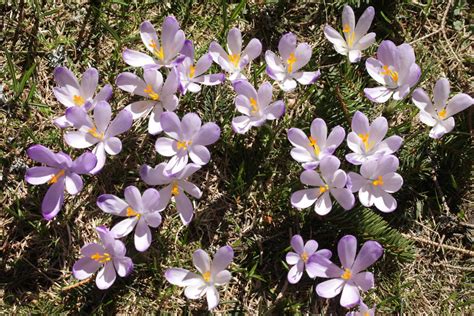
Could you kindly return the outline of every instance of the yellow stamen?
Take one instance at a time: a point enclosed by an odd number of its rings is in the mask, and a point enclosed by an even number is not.
[[[392,79],[394,82],[398,82],[399,76],[397,71],[390,70],[388,65],[384,65],[383,68],[383,69],[380,73],[383,75],[389,75]]]
[[[53,176],[49,181],[48,184],[53,184],[57,182],[63,175],[64,177],[65,172],[62,168],[59,172],[54,175]]]
[[[129,217],[137,216],[135,217],[139,218],[141,216],[140,214],[135,211],[135,210],[130,207],[128,207],[127,210],[126,216]]]
[[[143,91],[152,99],[159,102],[160,98],[159,94],[155,92],[151,86],[152,85],[147,85],[145,89]]]
[[[349,25],[347,24],[345,24],[343,28],[343,32],[346,33],[348,33],[347,42],[348,46],[351,47],[352,47],[353,43],[355,39],[355,33],[351,31],[351,29]]]
[[[239,66],[240,58],[240,54],[232,54],[228,56],[229,60],[234,66],[235,67],[237,68]]]
[[[180,192],[179,191],[179,187],[177,181],[174,181],[172,184],[172,188],[171,192],[173,196],[178,196]]]
[[[85,101],[83,97],[78,95],[74,95],[73,97],[73,101],[76,106],[80,106],[84,105]]]
[[[92,259],[102,264],[107,262],[111,260],[111,258],[110,254],[106,253],[105,253],[102,255],[98,254],[100,253],[96,253],[90,257]]]
[[[366,311],[363,315],[364,316],[370,316],[370,313]]]
[[[177,149],[179,150],[184,148],[185,149],[192,144],[192,141],[178,141],[177,144]]]
[[[326,183],[326,185],[319,187],[319,190],[320,194],[321,194],[329,190],[329,187]]]
[[[306,263],[308,261],[309,257],[307,253],[307,252],[304,251],[301,255],[302,256],[300,256],[302,260]]]
[[[189,77],[192,78],[195,76],[195,66],[191,65],[189,71]]]
[[[370,147],[369,140],[369,135],[370,137],[369,133],[365,133],[367,134],[360,134],[358,135],[361,139],[363,143],[365,146],[366,151],[370,149],[371,145]]]
[[[438,114],[438,116],[440,119],[444,119],[445,118],[447,114],[447,110],[443,108]]]
[[[104,138],[104,133],[98,133],[96,127],[95,127],[88,129],[88,133],[92,135],[94,137],[101,140]]]
[[[250,112],[254,113],[258,112],[258,107],[257,102],[254,98],[250,98],[250,104],[252,108],[252,111]]]
[[[343,32],[346,33],[352,32],[351,31],[351,29],[349,25],[348,24],[344,24],[343,28]]]
[[[287,61],[288,68],[287,69],[289,73],[291,73],[293,69],[293,65],[297,60],[294,53],[292,52],[288,58]]]
[[[311,136],[308,137],[308,138],[310,142],[309,146],[313,147],[314,153],[319,157],[320,152],[320,148],[317,143],[317,140]]]
[[[208,271],[203,274],[202,275],[203,278],[205,282],[209,282],[211,278],[211,274],[210,271]]]
[[[378,176],[377,180],[372,181],[372,184],[375,186],[379,186],[384,185],[384,182],[382,176]]]
[[[341,276],[342,279],[347,281],[347,280],[351,279],[352,275],[351,270],[347,268],[346,268],[344,272]]]
[[[150,43],[150,47],[152,48],[154,53],[157,58],[163,61],[165,57],[164,51],[162,46],[159,50],[157,47],[157,45],[155,41],[153,39]]]

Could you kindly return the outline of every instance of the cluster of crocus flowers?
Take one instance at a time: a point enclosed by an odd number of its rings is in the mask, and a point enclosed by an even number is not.
[[[94,96],[95,92],[97,89],[99,77],[98,71],[92,67],[86,70],[82,76],[81,81],[79,81],[72,71],[65,67],[56,67],[53,74],[57,86],[53,88],[53,92],[57,100],[67,108],[76,107],[80,108],[86,111],[93,109],[96,104],[101,101],[108,101],[112,95],[112,87],[108,84],[103,87],[98,94]],[[62,128],[71,126],[71,123],[67,120],[66,116],[62,116],[54,120],[54,124]]]
[[[306,43],[297,44],[296,34],[288,33],[283,35],[279,42],[278,48],[280,56],[277,55],[268,49],[265,54],[265,59],[267,64],[266,71],[267,74],[278,83],[281,89],[286,92],[293,91],[296,87],[298,82],[303,85],[308,85],[316,82],[320,75],[320,71],[309,72],[299,71],[311,60],[312,50],[310,45]]]
[[[129,275],[133,269],[133,263],[131,259],[126,256],[126,248],[123,242],[115,239],[115,234],[107,229],[105,226],[97,226],[96,230],[102,243],[89,243],[82,247],[80,252],[82,256],[73,266],[73,273],[74,277],[80,280],[86,279],[90,277],[99,269],[96,278],[96,284],[98,288],[104,290],[110,288],[115,281],[117,273],[121,278]]]
[[[445,78],[441,78],[436,83],[433,92],[433,101],[422,88],[418,88],[413,92],[412,97],[413,102],[420,111],[419,116],[420,121],[432,128],[429,133],[429,136],[435,139],[439,139],[445,134],[451,132],[455,126],[454,115],[470,107],[474,102],[473,98],[466,94],[462,93],[457,94],[448,101],[450,92],[450,88],[449,81]]]
[[[216,287],[226,285],[231,279],[231,273],[226,269],[232,261],[234,256],[233,249],[229,246],[225,246],[218,249],[212,260],[204,250],[200,249],[196,250],[193,255],[193,263],[200,274],[194,273],[182,268],[171,268],[165,271],[165,279],[172,284],[185,288],[185,296],[190,299],[198,299],[206,295],[209,310],[215,309],[219,302],[219,294]]]
[[[343,10],[342,17],[343,28],[342,30],[344,37],[342,37],[340,33],[330,26],[327,25],[324,29],[324,36],[333,44],[335,49],[338,53],[348,57],[350,62],[353,63],[357,62],[361,59],[362,51],[371,46],[375,41],[375,33],[372,32],[367,34],[375,14],[375,9],[371,6],[368,7],[361,16],[356,25],[355,20],[355,16],[351,6],[345,5]]]
[[[43,199],[41,208],[44,219],[51,220],[56,216],[62,207],[64,202],[64,190],[66,189],[70,195],[74,195],[80,192],[83,187],[83,182],[80,175],[90,173],[95,167],[97,163],[97,159],[95,155],[90,152],[86,152],[73,161],[70,156],[62,152],[54,153],[49,149],[41,145],[34,145],[27,149],[27,155],[34,161],[44,164],[45,166],[32,167],[27,170],[25,175],[25,179],[29,184],[38,185],[47,183],[50,186]]]

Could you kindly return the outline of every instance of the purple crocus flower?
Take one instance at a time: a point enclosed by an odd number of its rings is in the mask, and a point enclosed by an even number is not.
[[[185,296],[189,299],[198,299],[205,295],[207,296],[208,309],[211,310],[217,306],[219,302],[219,294],[216,287],[226,285],[231,279],[231,273],[226,269],[232,261],[234,256],[233,249],[229,246],[224,246],[217,250],[212,261],[206,252],[201,249],[196,250],[193,255],[193,263],[200,275],[181,268],[170,268],[165,271],[165,277],[167,281],[174,285],[185,287]]]
[[[415,56],[413,48],[408,44],[405,43],[397,46],[391,41],[385,40],[380,45],[377,51],[377,59],[373,58],[369,58],[366,62],[366,67],[369,74],[372,78],[383,86],[371,88],[365,88],[364,91],[367,98],[374,102],[383,103],[390,99],[393,95],[393,100],[401,100],[406,97],[410,90],[418,81],[421,75],[421,69],[415,62]]]
[[[162,132],[160,117],[163,110],[172,111],[176,110],[179,101],[176,95],[179,83],[178,76],[176,69],[171,70],[164,84],[162,75],[157,69],[145,69],[143,74],[144,80],[132,73],[128,72],[120,73],[115,82],[119,88],[130,93],[139,95],[147,98],[147,100],[134,102],[125,107],[133,116],[134,120],[144,117],[151,113],[148,125],[148,133],[155,135]]]
[[[316,290],[317,294],[324,298],[332,298],[342,292],[340,302],[341,306],[348,308],[352,307],[359,303],[360,299],[360,295],[359,290],[366,291],[374,287],[374,277],[372,273],[363,271],[377,261],[383,255],[383,248],[377,241],[368,241],[364,243],[359,253],[356,258],[357,246],[357,239],[351,235],[346,235],[339,240],[338,247],[338,253],[339,259],[342,265],[342,269],[324,257],[318,257],[318,262],[325,266],[324,277],[331,279],[317,285]]]
[[[185,114],[181,122],[175,112],[166,112],[161,115],[162,128],[168,137],[164,137],[158,138],[155,144],[155,148],[159,154],[168,157],[172,157],[166,165],[165,172],[169,174],[175,174],[184,169],[188,162],[188,156],[195,163],[202,166],[208,163],[210,159],[210,151],[205,147],[214,143],[220,138],[220,129],[218,125],[212,122],[207,123],[201,126],[201,120],[197,114],[193,113]]]
[[[437,81],[433,91],[434,97],[434,104],[432,103],[430,98],[423,89],[419,88],[414,91],[412,95],[412,99],[414,103],[420,110],[419,119],[425,124],[432,127],[429,134],[430,137],[437,139],[450,132],[455,126],[454,118],[452,116],[464,110],[474,104],[474,100],[469,95],[462,93],[456,95],[448,101],[450,90],[449,82],[446,78],[442,78]]]
[[[345,138],[345,132],[343,128],[339,126],[334,127],[328,137],[327,132],[327,127],[325,121],[322,119],[318,118],[313,120],[310,130],[310,135],[308,138],[303,131],[297,128],[290,128],[288,131],[288,139],[294,147],[291,151],[291,156],[298,162],[300,162],[305,169],[314,169],[318,166],[321,159],[328,156],[332,155]]]
[[[244,134],[252,127],[258,127],[264,124],[266,120],[274,120],[279,118],[285,113],[285,106],[283,100],[278,100],[272,103],[272,85],[266,81],[259,87],[258,94],[252,84],[245,80],[238,80],[233,82],[233,86],[237,94],[235,101],[237,111],[245,115],[234,117],[232,121],[232,129],[237,133]]]
[[[228,80],[232,81],[241,79],[245,80],[247,78],[241,73],[247,65],[261,54],[262,46],[260,41],[255,38],[251,39],[246,48],[242,52],[242,36],[240,30],[237,28],[232,28],[227,35],[227,52],[216,42],[211,42],[209,49],[209,53],[216,64],[217,64],[225,71],[229,74]]]
[[[201,85],[213,86],[222,83],[225,79],[225,74],[222,73],[205,75],[204,74],[212,65],[212,58],[209,53],[204,55],[197,61],[196,65],[194,65],[194,48],[192,42],[186,39],[185,46],[181,52],[187,56],[177,67],[180,83],[179,87],[182,94],[186,94],[188,90],[193,93],[198,93],[201,89]]]
[[[399,163],[397,158],[391,155],[386,155],[377,160],[368,160],[363,163],[360,170],[360,175],[350,171],[348,175],[351,185],[349,186],[352,192],[358,192],[360,202],[366,207],[370,207],[374,205],[381,211],[386,213],[394,211],[397,206],[397,201],[392,197],[391,193],[397,192],[403,184],[403,179],[399,174],[394,172],[398,169]]]
[[[101,101],[108,101],[112,95],[112,88],[109,84],[105,85],[95,97],[93,97],[98,85],[98,71],[94,68],[88,68],[84,73],[80,82],[74,74],[66,67],[57,67],[54,71],[54,79],[58,86],[53,88],[53,92],[58,101],[68,108],[71,107],[77,107],[82,108],[87,111],[93,109],[96,104]],[[70,121],[69,123],[64,115],[55,119],[54,122],[58,127],[63,128],[71,126]]]
[[[134,264],[130,258],[125,256],[126,252],[126,248],[123,242],[115,239],[115,235],[104,226],[97,226],[96,230],[101,240],[101,244],[95,243],[91,243],[87,244],[81,248],[81,253],[83,257],[76,261],[73,267],[73,273],[74,277],[80,280],[86,279],[100,269],[96,277],[96,284],[98,288],[104,290],[109,288],[115,281],[117,273],[120,277],[124,277],[131,273]]]
[[[377,159],[384,155],[388,155],[397,151],[400,147],[403,141],[401,137],[394,135],[384,139],[385,136],[388,130],[388,122],[383,116],[376,118],[369,126],[369,119],[361,112],[358,111],[354,114],[351,125],[353,130],[347,135],[347,146],[354,152],[346,155],[346,160],[355,165],[359,165],[368,160],[373,159]]]
[[[354,63],[359,61],[362,55],[362,51],[371,46],[375,41],[375,33],[372,32],[367,34],[375,14],[374,7],[370,6],[365,10],[356,25],[354,13],[351,7],[346,4],[343,9],[342,18],[344,38],[340,34],[340,33],[330,26],[325,26],[324,31],[325,37],[333,44],[335,49],[338,53],[349,57],[350,62]]]
[[[122,149],[122,143],[116,136],[130,129],[133,122],[131,113],[124,109],[118,113],[115,119],[111,122],[112,111],[110,106],[106,101],[101,101],[95,106],[93,115],[94,120],[84,111],[76,107],[70,108],[66,111],[66,117],[73,125],[78,130],[66,132],[64,135],[65,142],[70,146],[76,148],[87,148],[96,145],[92,152],[97,156],[97,165],[90,173],[95,174],[102,170],[105,164],[106,158],[106,152],[110,155],[117,155]]]
[[[160,213],[164,208],[160,200],[160,196],[157,190],[150,188],[141,195],[139,190],[134,186],[128,186],[124,192],[124,200],[114,195],[108,194],[104,194],[98,197],[97,204],[102,211],[108,213],[126,218],[114,226],[111,231],[118,238],[124,237],[131,233],[135,228],[134,240],[136,250],[143,252],[148,249],[152,240],[152,234],[149,227],[157,228],[161,224],[162,220]]]
[[[173,197],[176,204],[176,208],[184,225],[188,225],[191,221],[193,217],[194,211],[193,205],[185,193],[187,193],[198,199],[202,196],[201,190],[194,184],[186,180],[201,167],[199,165],[192,163],[187,164],[181,171],[175,174],[168,174],[165,170],[167,163],[163,162],[152,168],[147,165],[143,165],[140,169],[140,176],[143,181],[149,185],[168,185],[159,191],[160,197],[160,209],[164,209]]]
[[[374,316],[375,314],[375,305],[371,308],[369,310],[369,308],[361,299],[359,303],[358,310],[356,311],[349,312],[345,315],[348,316]]]
[[[314,240],[308,240],[305,245],[303,239],[300,235],[294,235],[291,240],[291,246],[295,252],[289,251],[286,256],[286,261],[288,265],[293,265],[289,271],[287,278],[289,283],[293,284],[298,283],[302,276],[305,270],[310,278],[314,278],[318,276],[322,268],[315,260],[317,256],[322,256],[328,259],[330,259],[332,255],[331,251],[327,249],[322,249],[317,251],[318,247],[318,243]]]
[[[174,16],[169,16],[164,19],[162,26],[161,39],[161,44],[158,38],[156,32],[152,24],[148,21],[144,21],[140,26],[140,35],[143,42],[146,47],[153,55],[153,57],[135,50],[125,49],[122,55],[125,62],[129,65],[134,67],[155,68],[167,67],[172,68],[182,60],[179,55],[185,40],[185,35]]]
[[[308,72],[298,71],[309,62],[312,54],[312,48],[306,43],[301,43],[297,45],[297,39],[295,34],[291,33],[288,33],[283,35],[279,42],[278,49],[281,56],[278,56],[270,50],[266,51],[265,58],[267,64],[266,71],[271,78],[277,81],[281,89],[286,92],[290,91],[296,88],[297,84],[296,81],[304,85],[308,85],[313,83],[320,77],[320,71]]]
[[[325,156],[320,162],[319,166],[321,175],[313,170],[304,170],[299,179],[302,183],[313,187],[314,188],[300,190],[293,193],[291,197],[291,204],[296,208],[303,209],[315,204],[315,212],[320,215],[326,215],[331,211],[332,205],[331,194],[345,210],[351,209],[354,205],[355,199],[350,190],[346,187],[347,177],[345,172],[339,168],[341,162],[334,156]]]
[[[54,153],[49,149],[41,145],[33,145],[27,149],[27,155],[33,160],[45,164],[46,166],[28,168],[25,175],[25,180],[32,185],[38,185],[48,183],[50,186],[43,199],[42,204],[42,214],[45,219],[50,220],[56,216],[62,207],[64,200],[64,188],[69,194],[74,195],[80,192],[83,187],[83,181],[79,175],[88,173],[96,166],[97,162],[95,155],[90,152],[86,152],[73,161],[70,156],[62,152]]]

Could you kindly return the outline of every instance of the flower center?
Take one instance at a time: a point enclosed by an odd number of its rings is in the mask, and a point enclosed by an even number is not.
[[[189,77],[192,78],[195,76],[195,66],[191,65],[189,69]]]
[[[90,258],[102,264],[107,262],[111,260],[111,258],[110,254],[106,253],[103,253],[103,255],[98,254],[100,253],[95,253],[94,255],[90,256]]]
[[[372,184],[375,186],[379,186],[384,185],[384,182],[382,176],[378,176],[378,178],[377,179],[372,181]]]
[[[173,196],[178,196],[180,192],[179,191],[179,187],[177,181],[173,181],[172,185],[172,189],[171,192]]]
[[[234,65],[234,67],[238,68],[240,60],[240,54],[232,54],[227,57],[229,57],[229,61]]]
[[[93,127],[88,130],[88,132],[89,134],[96,138],[100,140],[103,140],[104,136],[104,133],[99,133],[97,132],[97,128],[95,127]]]
[[[445,119],[447,114],[447,110],[444,108],[438,113],[438,117],[441,119]]]
[[[143,90],[152,100],[159,101],[160,99],[160,98],[159,94],[155,92],[151,86],[152,85],[147,85],[145,89]]]
[[[49,181],[48,184],[53,184],[57,182],[63,175],[64,177],[65,171],[66,170],[61,169],[59,172],[54,175],[53,176]]]
[[[157,44],[153,39],[150,43],[150,47],[152,48],[154,53],[156,57],[162,61],[164,60],[165,56],[164,52],[163,47],[160,47],[160,49],[158,49]]]
[[[370,316],[370,314],[367,310],[366,312],[364,312],[363,316]]]
[[[319,193],[322,194],[325,192],[329,190],[329,187],[326,183],[326,185],[319,187]]]
[[[293,65],[297,60],[294,53],[292,52],[288,58],[287,61],[288,68],[287,68],[289,73],[291,73],[293,70]]]
[[[76,106],[80,106],[84,105],[85,101],[83,97],[78,95],[74,95],[73,97],[73,101]]]
[[[309,257],[306,251],[305,251],[300,255],[302,256],[300,256],[302,260],[306,263],[307,263]]]
[[[370,137],[369,133],[365,133],[367,134],[360,134],[358,135],[362,141],[365,147],[366,151],[368,151],[371,147],[371,145],[369,143],[369,135]]]
[[[211,277],[211,273],[212,272],[208,271],[204,273],[203,272],[202,276],[205,282],[210,282]]]
[[[191,145],[192,143],[192,141],[178,141],[177,144],[177,148],[178,150],[183,149],[187,150],[187,147]]]
[[[310,142],[309,144],[312,148],[313,146],[314,153],[319,157],[320,152],[320,148],[317,143],[317,140],[311,136],[308,137],[308,138]]]
[[[141,214],[137,213],[135,210],[130,207],[128,207],[127,210],[126,216],[129,217],[137,216],[135,217],[140,218]]]
[[[344,272],[341,276],[342,279],[347,281],[347,280],[351,279],[352,275],[352,273],[350,269],[346,268],[344,271]]]
[[[388,65],[384,65],[383,68],[383,69],[380,73],[383,75],[387,75],[391,77],[394,82],[397,83],[399,78],[398,72],[390,69]]]
[[[257,113],[258,111],[258,107],[257,102],[254,98],[250,98],[250,104],[252,108],[251,113]]]
[[[343,32],[346,33],[348,33],[347,42],[348,45],[351,49],[353,44],[353,43],[355,39],[355,33],[353,32],[348,24],[345,24],[343,28]]]

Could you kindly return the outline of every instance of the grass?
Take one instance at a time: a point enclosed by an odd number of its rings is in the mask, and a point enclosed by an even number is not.
[[[240,314],[344,313],[338,301],[319,299],[314,292],[316,282],[304,277],[298,285],[287,285],[285,257],[292,234],[301,233],[305,239],[314,238],[323,246],[334,250],[338,239],[346,234],[355,234],[360,242],[376,238],[386,249],[385,257],[372,268],[377,286],[365,295],[365,300],[383,313],[472,314],[472,256],[442,246],[447,245],[460,249],[472,249],[472,108],[457,116],[455,131],[438,142],[427,137],[428,129],[416,119],[417,111],[409,99],[384,105],[373,104],[364,97],[362,89],[373,84],[362,63],[349,66],[324,38],[322,29],[325,24],[339,25],[343,1],[328,1],[314,4],[292,1],[193,2],[127,1],[54,2],[49,0],[15,1],[1,4],[0,82],[3,87],[0,111],[2,130],[0,140],[1,189],[0,238],[0,312],[23,314],[94,313],[206,313],[206,301],[186,301],[181,289],[169,285],[162,277],[167,267],[192,267],[191,253],[201,247],[210,253],[226,243],[235,249],[236,257],[231,267],[233,279],[221,292],[220,312]],[[194,41],[198,57],[206,52],[212,39],[224,43],[228,29],[235,26],[242,29],[245,42],[255,36],[262,41],[264,49],[276,50],[281,34],[291,31],[313,46],[313,57],[307,69],[321,69],[322,77],[314,86],[299,88],[292,94],[275,93],[288,104],[284,118],[238,136],[229,127],[234,114],[233,92],[229,85],[204,88],[200,94],[181,97],[178,115],[195,110],[205,121],[215,121],[222,127],[222,138],[211,149],[212,161],[193,177],[203,191],[203,198],[197,202],[195,218],[189,227],[183,227],[173,206],[165,211],[164,224],[154,233],[152,247],[145,253],[135,252],[131,238],[126,239],[128,252],[136,264],[132,276],[118,279],[110,290],[99,291],[92,281],[64,291],[65,287],[76,284],[70,272],[81,246],[96,239],[94,227],[101,224],[112,224],[115,219],[99,210],[95,203],[97,196],[104,193],[121,194],[128,184],[144,189],[137,172],[141,164],[155,165],[163,160],[153,149],[155,137],[146,133],[146,122],[137,121],[123,139],[124,149],[119,156],[110,159],[100,175],[86,177],[84,190],[78,196],[68,197],[61,213],[51,223],[42,219],[39,209],[46,187],[28,185],[23,181],[25,169],[33,164],[24,153],[27,147],[37,143],[78,156],[80,152],[64,145],[61,132],[51,121],[65,111],[52,95],[54,66],[65,65],[78,74],[93,65],[100,71],[100,84],[113,83],[118,73],[131,69],[122,61],[121,51],[126,47],[143,51],[138,31],[139,24],[147,18],[159,29],[163,18],[171,13],[176,16],[187,36]],[[373,118],[383,113],[389,120],[389,134],[401,135],[406,140],[398,154],[405,185],[395,196],[400,203],[396,212],[385,215],[359,206],[346,213],[336,206],[328,217],[318,217],[312,210],[296,211],[289,203],[290,194],[301,187],[298,178],[301,168],[290,158],[286,130],[293,126],[306,130],[315,117],[324,118],[330,128],[339,124],[348,130],[350,118],[357,109]],[[377,40],[390,39],[397,43],[412,42],[423,74],[420,86],[431,92],[435,81],[444,74],[449,79],[453,92],[472,93],[472,27],[469,23],[469,5],[463,0],[423,3],[379,0],[371,2],[377,12],[372,28],[377,34]],[[111,106],[117,111],[130,103],[133,98],[115,88]],[[256,84],[270,79],[262,72],[264,61],[262,57],[252,66],[251,77]],[[359,16],[369,1],[349,1]],[[336,154],[342,158],[348,149],[342,145]],[[342,162],[344,170],[355,170],[346,162]],[[366,55],[375,55],[375,44]]]

